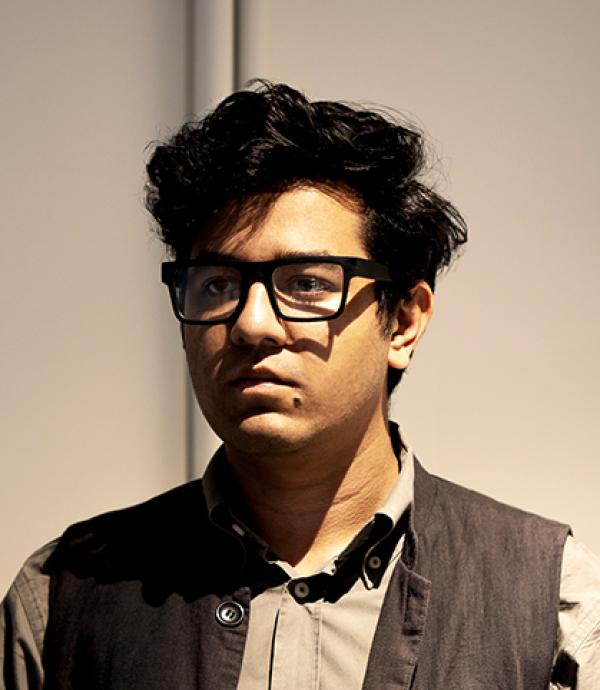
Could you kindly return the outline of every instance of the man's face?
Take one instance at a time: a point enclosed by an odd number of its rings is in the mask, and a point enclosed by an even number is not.
[[[345,312],[333,321],[289,322],[277,318],[272,309],[265,286],[259,281],[251,285],[244,308],[234,323],[184,327],[184,340],[191,377],[198,401],[209,423],[227,446],[240,452],[265,454],[297,451],[306,447],[333,444],[359,437],[385,415],[386,403],[385,381],[388,363],[389,340],[384,337],[378,316],[373,280],[356,277],[351,280]],[[236,230],[215,232],[216,236],[196,244],[192,255],[198,256],[207,251],[218,252],[243,261],[263,261],[282,258],[294,253],[361,257],[368,258],[361,240],[361,218],[350,202],[310,187],[292,189],[282,194],[254,226],[247,225]]]

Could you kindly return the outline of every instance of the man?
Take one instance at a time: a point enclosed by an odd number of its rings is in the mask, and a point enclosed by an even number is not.
[[[600,562],[569,536],[567,527],[509,507],[427,474],[388,417],[388,397],[406,369],[432,314],[435,279],[466,240],[464,221],[454,207],[423,183],[424,158],[422,136],[376,113],[332,102],[311,102],[289,86],[264,84],[232,95],[202,121],[187,125],[169,142],[156,148],[149,165],[148,206],[174,259],[163,266],[199,406],[223,443],[202,478],[138,506],[81,522],[28,560],[4,602],[4,683],[14,688],[148,688],[320,688],[511,689],[600,687]]]

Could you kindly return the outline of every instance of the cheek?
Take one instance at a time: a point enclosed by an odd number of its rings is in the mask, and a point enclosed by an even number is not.
[[[324,368],[323,374],[327,379],[327,390],[332,397],[336,397],[337,390],[351,404],[353,398],[369,398],[378,397],[385,386],[389,345],[381,333],[379,322],[368,328],[348,328],[333,340],[330,357]]]
[[[184,333],[186,357],[191,378],[198,393],[202,383],[215,378],[221,361],[226,337],[225,329],[216,327],[207,328],[191,326]]]

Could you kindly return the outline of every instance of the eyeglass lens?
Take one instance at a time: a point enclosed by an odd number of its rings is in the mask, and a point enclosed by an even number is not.
[[[279,310],[284,317],[299,318],[314,318],[330,316],[340,309],[344,288],[344,268],[338,264],[323,262],[286,264],[275,267],[271,275],[272,291]],[[233,314],[238,305],[244,286],[243,274],[236,266],[216,265],[189,266],[182,270],[175,282],[177,303],[184,318],[201,321],[216,321],[224,319]]]

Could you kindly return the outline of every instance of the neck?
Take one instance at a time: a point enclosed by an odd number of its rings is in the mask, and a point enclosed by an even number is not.
[[[302,574],[315,572],[344,549],[354,536],[372,517],[388,496],[398,476],[398,463],[393,451],[387,427],[387,421],[383,419],[359,439],[351,439],[341,446],[338,434],[332,443],[324,443],[285,454],[262,456],[251,456],[227,447],[229,463],[241,489],[254,527],[267,543],[272,551]]]

